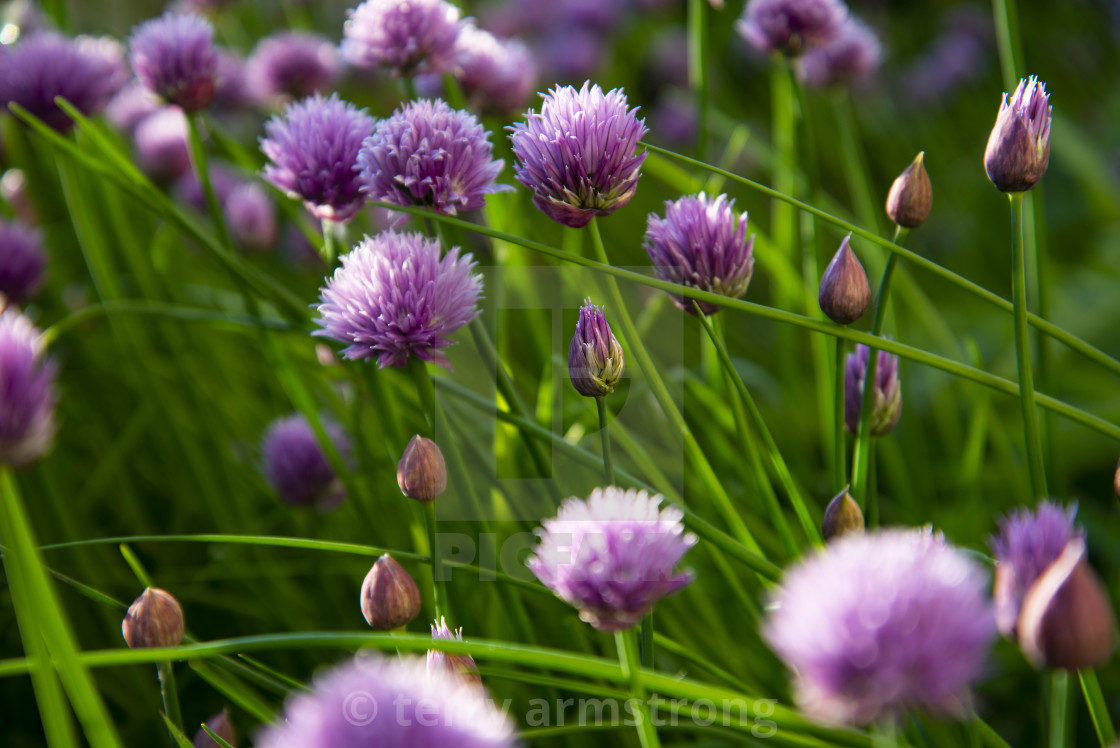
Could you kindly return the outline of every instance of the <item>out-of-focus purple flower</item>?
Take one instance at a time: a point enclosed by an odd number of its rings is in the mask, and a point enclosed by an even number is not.
[[[482,288],[482,276],[471,273],[475,265],[470,254],[459,257],[459,247],[452,247],[441,260],[439,242],[415,233],[402,234],[386,232],[365,239],[350,252],[341,257],[341,265],[321,291],[318,324],[323,328],[312,334],[332,338],[349,344],[342,353],[348,359],[377,358],[380,367],[403,367],[410,356],[445,366],[450,364],[441,349],[452,345],[448,337],[480,314],[477,304]]]
[[[513,725],[503,713],[495,709],[483,690],[453,675],[440,672],[429,673],[424,658],[389,658],[370,652],[362,652],[349,662],[317,675],[311,692],[298,692],[287,701],[282,719],[267,727],[257,734],[254,744],[260,748],[365,748],[372,745],[405,746],[414,748],[514,748]]]
[[[269,484],[286,503],[293,506],[314,506],[321,510],[328,510],[342,503],[346,496],[345,488],[330,464],[309,423],[302,414],[294,414],[274,420],[266,430],[261,440],[262,471]],[[348,435],[336,424],[324,418],[323,426],[335,448],[345,461],[351,453]]]
[[[1050,144],[1051,108],[1045,86],[1035,75],[1021,80],[1010,99],[1004,94],[997,120],[990,135],[985,154],[985,168],[991,182],[1002,192],[1023,192],[1032,188],[1041,178],[1048,167]]]
[[[674,507],[661,508],[662,497],[642,491],[609,486],[595,489],[587,500],[572,497],[563,502],[555,518],[546,519],[537,531],[540,541],[534,554],[527,561],[530,570],[559,597],[578,609],[582,620],[603,631],[619,631],[633,627],[653,608],[657,601],[680,590],[692,580],[692,572],[675,570],[685,553],[697,542],[694,535],[684,532],[681,511]]]
[[[260,40],[247,62],[246,76],[254,100],[267,104],[301,99],[314,94],[324,92],[332,86],[339,69],[338,50],[323,36],[304,32],[285,32]]]
[[[877,36],[866,24],[856,18],[848,18],[842,25],[840,33],[827,43],[808,49],[798,62],[797,74],[805,85],[814,88],[822,88],[857,81],[869,75],[877,69],[881,61],[881,46]]]
[[[45,270],[47,258],[43,250],[40,235],[38,231],[15,222],[10,222],[0,219],[0,296],[16,304],[22,304],[34,296],[40,289],[45,279]]]
[[[650,114],[651,131],[656,137],[658,142],[672,146],[688,145],[694,143],[698,124],[694,99],[681,89],[670,89],[654,106]]]
[[[123,132],[131,135],[137,126],[143,119],[159,110],[162,105],[158,98],[153,94],[137,80],[133,79],[119,90],[108,102],[104,111],[105,118]]]
[[[0,10],[0,26],[6,27],[0,40],[0,44],[12,44],[21,36],[26,36],[49,27],[49,22],[37,3],[32,0],[13,0],[6,2]]]
[[[596,216],[605,216],[626,205],[634,194],[646,152],[636,153],[638,143],[647,132],[644,121],[637,118],[637,109],[630,109],[621,88],[606,92],[587,81],[579,91],[570,86],[553,88],[544,98],[540,114],[530,110],[524,120],[509,127],[513,150],[516,157],[515,174],[518,180],[533,192],[533,203],[553,220],[574,228],[584,227]]]
[[[360,193],[361,181],[355,168],[362,142],[373,131],[374,121],[367,113],[333,95],[329,99],[317,95],[286,107],[282,114],[273,117],[265,126],[267,137],[261,141],[261,149],[271,162],[263,168],[265,178],[290,196],[304,201],[305,206],[319,219],[346,221],[353,217],[362,206],[366,198]]]
[[[503,167],[502,160],[492,160],[492,147],[484,130],[472,113],[453,109],[441,100],[422,99],[405,104],[390,117],[377,122],[373,134],[365,139],[357,158],[363,192],[369,199],[400,205],[429,206],[439,213],[454,215],[461,211],[478,210],[484,205],[485,195],[503,189],[493,183]]]
[[[481,677],[476,662],[469,654],[452,655],[433,649],[427,652],[427,670],[429,674],[438,673],[448,674],[452,676],[477,685],[481,685]],[[433,639],[462,640],[463,636],[461,627],[453,632],[448,626],[443,616],[431,624],[431,634]]]
[[[98,114],[128,79],[120,45],[106,38],[81,37],[69,39],[53,31],[41,31],[28,35],[11,48],[0,47],[0,100],[5,108],[11,101],[21,106],[59,132],[68,132],[75,123],[55,104],[55,98],[61,96],[75,106],[84,115]]]
[[[177,178],[190,169],[189,137],[187,120],[182,110],[176,107],[163,107],[142,119],[136,126],[133,137],[138,163],[143,171],[157,181],[169,182]]]
[[[223,709],[220,713],[212,716],[205,723],[208,728],[230,745],[236,748],[237,744],[234,729],[227,709]],[[192,743],[194,748],[219,748],[219,744],[200,727],[193,737]]]
[[[382,65],[388,67],[394,75],[422,72],[448,72],[452,61],[456,39],[461,28],[459,9],[444,0],[367,0],[352,11],[344,26],[341,52],[344,60],[355,67],[368,68]]]
[[[135,28],[129,40],[131,65],[138,79],[150,90],[168,102],[180,106],[184,111],[192,112],[205,108],[214,98],[218,69],[218,53],[213,44],[213,28],[209,22],[198,16],[190,14],[167,13],[161,17],[149,20]]]
[[[527,102],[535,88],[538,72],[536,63],[528,47],[517,39],[499,39],[489,32],[478,28],[472,24],[464,24],[457,40],[454,61],[457,79],[472,109],[486,114],[507,115],[521,109]]]
[[[252,103],[248,82],[246,78],[246,63],[239,55],[223,50],[219,50],[216,78],[216,85],[213,102],[213,106],[231,110],[237,110],[249,107]]]
[[[664,219],[651,213],[648,217],[644,246],[660,279],[738,299],[745,294],[753,272],[753,234],[748,240],[746,233],[748,216],[746,212],[735,215],[734,202],[722,194],[711,199],[702,192],[697,195],[683,197],[674,202],[667,201]],[[674,296],[675,303],[684,311],[695,314],[692,299]],[[722,307],[701,300],[698,304],[706,316],[717,312]]]
[[[657,98],[664,88],[687,89],[689,85],[688,70],[688,39],[684,28],[673,26],[662,30],[653,35],[643,55],[641,83],[646,100]]]
[[[204,213],[207,209],[205,197],[202,186],[194,169],[187,169],[176,181],[173,188],[173,194],[181,201]],[[211,161],[209,174],[212,188],[219,203],[224,204],[232,193],[242,182],[227,167]]]
[[[989,50],[994,34],[991,15],[973,6],[962,5],[947,14],[944,22],[945,30],[933,43],[929,49],[903,72],[901,83],[902,94],[914,104],[923,105],[947,97],[963,84],[982,77],[988,65]]]
[[[577,26],[545,26],[533,46],[543,69],[542,79],[546,80],[578,82],[589,78],[601,68],[608,54],[608,40],[603,32]]]
[[[568,358],[569,374],[573,385],[580,394],[589,397],[600,397],[613,392],[625,369],[625,360],[621,346],[613,334],[602,309],[593,305],[589,297],[580,310],[575,332],[570,343]]]
[[[878,353],[869,433],[873,436],[881,436],[890,432],[897,424],[901,416],[902,404],[901,386],[898,369],[898,357],[880,349]],[[858,433],[858,429],[870,349],[862,344],[858,344],[854,353],[848,355],[845,368],[845,427],[853,434]]]
[[[56,368],[52,360],[46,357],[42,335],[32,324],[30,320],[13,307],[0,309],[0,464],[18,467],[40,458],[50,450],[55,432],[55,388]]]
[[[749,0],[741,17],[736,23],[736,30],[751,44],[767,52],[779,52],[788,56],[798,56],[812,46],[826,43],[838,35],[848,12],[847,6],[840,0]]]
[[[825,549],[802,560],[786,572],[761,633],[769,644],[795,674],[796,697],[803,711],[817,719],[863,725],[899,716],[908,709],[919,709],[956,716],[966,711],[970,684],[981,674],[985,658],[996,634],[985,573],[978,563],[927,528],[922,530],[890,529],[868,534],[850,534],[834,539]]]
[[[271,250],[276,244],[278,232],[276,209],[269,196],[261,186],[255,183],[247,182],[234,189],[224,204],[224,213],[232,237],[239,246],[247,250],[260,252]]]

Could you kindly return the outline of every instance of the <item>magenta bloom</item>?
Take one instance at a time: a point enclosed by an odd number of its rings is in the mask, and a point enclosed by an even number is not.
[[[838,35],[827,43],[811,48],[800,58],[797,71],[800,79],[810,88],[823,88],[858,80],[867,76],[877,69],[881,61],[881,45],[876,35],[865,23],[850,17],[843,25]]]
[[[129,40],[131,65],[137,77],[146,87],[169,103],[177,105],[187,112],[192,112],[205,108],[214,98],[218,69],[218,53],[213,44],[213,28],[207,20],[192,14],[168,13],[158,18],[150,20],[136,27]]]
[[[621,88],[604,93],[599,86],[586,82],[579,91],[569,86],[555,87],[544,98],[540,113],[529,110],[524,121],[508,127],[516,160],[515,177],[533,192],[533,203],[552,220],[574,228],[584,227],[594,216],[605,216],[626,205],[634,194],[646,152],[636,153],[638,144],[648,131],[636,115],[637,108],[629,110],[627,100]]]
[[[176,107],[163,107],[142,119],[136,126],[133,137],[138,163],[145,173],[157,181],[170,182],[189,170],[191,165],[188,141],[189,136],[187,119],[182,110]]]
[[[252,251],[266,251],[272,249],[278,241],[278,224],[275,207],[265,189],[255,183],[247,182],[232,190],[224,205],[224,214],[232,237],[241,248]]]
[[[43,250],[40,234],[37,230],[0,219],[0,296],[15,304],[22,304],[34,296],[40,289],[45,279],[45,269],[47,258]]]
[[[602,309],[593,305],[589,297],[581,308],[574,335],[570,343],[568,359],[569,373],[574,388],[582,395],[589,397],[601,397],[613,392],[625,369],[625,360],[621,346],[613,334]]]
[[[337,477],[306,418],[298,413],[272,421],[261,439],[262,472],[270,485],[285,502],[292,506],[314,506],[321,510],[333,509],[345,499],[346,493],[341,480]],[[332,422],[324,420],[323,425],[336,449],[345,460],[350,452],[349,439],[341,428]]]
[[[723,194],[711,199],[702,192],[697,195],[683,197],[674,202],[667,201],[665,217],[649,214],[644,246],[653,264],[657,276],[663,280],[739,299],[745,294],[753,272],[753,234],[748,240],[746,233],[748,216],[746,212],[736,215],[733,201]],[[673,297],[676,304],[683,310],[694,314],[692,299]],[[696,302],[707,316],[720,310],[720,306],[707,302]]]
[[[100,112],[128,79],[120,45],[111,40],[85,37],[69,39],[53,31],[40,31],[29,35],[11,48],[0,47],[0,99],[5,109],[10,101],[18,104],[59,132],[68,132],[75,124],[55,103],[55,98],[61,95],[85,115],[94,115]]]
[[[736,23],[736,29],[749,43],[766,52],[779,52],[788,56],[798,56],[809,47],[827,42],[838,36],[848,12],[847,6],[840,0],[749,0],[741,17]]]
[[[271,161],[264,169],[264,178],[292,197],[303,200],[306,207],[319,219],[346,221],[353,217],[364,204],[365,199],[360,192],[361,182],[355,167],[362,142],[373,130],[374,121],[368,114],[333,95],[328,100],[317,95],[286,107],[282,114],[274,117],[265,125],[267,138],[261,140],[261,150]]]
[[[41,333],[33,326],[30,320],[12,306],[0,311],[0,463],[14,467],[18,467],[40,458],[50,450],[55,432],[55,387],[56,369],[54,363],[46,357]]]
[[[1050,144],[1051,108],[1045,86],[1035,75],[1021,81],[1010,99],[1004,94],[996,123],[990,135],[985,154],[985,166],[989,179],[1001,192],[1021,192],[1031,189],[1041,178],[1048,167]]]
[[[461,655],[452,655],[433,649],[428,651],[426,659],[428,674],[439,673],[449,674],[463,679],[468,682],[481,683],[481,679],[476,662],[469,654]],[[432,639],[463,640],[462,628],[452,631],[448,626],[444,617],[430,624]]]
[[[503,166],[503,161],[492,159],[492,149],[487,133],[472,114],[451,108],[441,100],[422,100],[406,103],[390,117],[378,122],[372,135],[365,139],[357,158],[363,192],[369,199],[398,205],[429,206],[439,213],[454,215],[461,211],[478,210],[484,205],[485,195],[504,188],[493,184]]]
[[[322,328],[313,334],[331,338],[350,344],[342,352],[347,359],[377,358],[379,366],[403,367],[410,356],[445,366],[450,364],[441,349],[452,345],[449,336],[479,315],[477,304],[482,286],[482,276],[471,273],[475,265],[470,254],[459,257],[459,247],[452,247],[441,260],[439,242],[416,233],[402,234],[386,232],[365,239],[351,251],[340,258],[342,263],[321,291],[318,322]]]
[[[341,52],[344,60],[355,67],[368,68],[382,65],[388,67],[394,75],[422,72],[449,72],[454,53],[456,39],[461,28],[458,8],[443,0],[367,0],[353,10],[344,25]]]
[[[301,99],[328,90],[333,84],[339,70],[338,49],[324,37],[314,34],[299,32],[285,32],[260,40],[246,64],[246,79],[254,99],[263,103]]]
[[[870,420],[870,435],[881,436],[890,432],[897,424],[901,415],[902,399],[897,356],[878,350],[872,409]],[[857,434],[858,430],[866,374],[870,353],[868,346],[857,344],[855,352],[847,356],[845,370],[845,426],[850,433]]]
[[[526,561],[531,571],[560,598],[577,608],[581,619],[602,631],[614,632],[634,627],[653,608],[657,601],[682,589],[693,579],[690,571],[677,571],[676,567],[686,553],[697,541],[694,535],[684,532],[681,511],[675,507],[661,508],[661,497],[647,492],[610,486],[595,489],[587,500],[572,497],[563,502],[556,517],[545,520],[537,531],[540,541],[535,553]]]
[[[499,39],[489,32],[478,28],[472,24],[464,24],[457,41],[455,58],[456,76],[473,110],[488,114],[507,115],[520,109],[526,104],[535,88],[538,72],[536,63],[528,47],[517,39]]]
[[[257,734],[254,744],[260,748],[367,748],[377,746],[420,748],[515,748],[512,722],[494,707],[483,690],[452,674],[437,672],[429,673],[423,658],[409,657],[400,660],[364,651],[351,660],[316,676],[311,692],[294,692],[285,705],[283,717]]]
[[[802,710],[816,719],[865,725],[915,709],[957,716],[966,710],[970,684],[978,678],[996,633],[984,569],[932,530],[889,529],[873,533],[841,535],[820,551],[801,560],[788,570],[772,600],[772,610],[763,628],[763,637],[795,674],[796,696]]]

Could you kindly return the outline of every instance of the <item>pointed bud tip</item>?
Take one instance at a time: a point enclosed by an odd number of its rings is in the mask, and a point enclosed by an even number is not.
[[[122,634],[129,648],[171,647],[178,646],[182,641],[184,634],[184,622],[181,606],[173,596],[164,590],[148,587],[130,606],[122,623]]]
[[[886,211],[891,220],[899,226],[909,229],[918,227],[927,219],[932,207],[932,186],[927,172],[924,166],[924,151],[921,151],[912,162],[893,182],[886,201]]]
[[[863,532],[865,527],[863,514],[858,505],[850,495],[848,486],[833,498],[826,508],[822,524],[822,535],[827,542],[844,534]]]
[[[846,325],[860,318],[866,310],[870,300],[870,288],[866,273],[851,247],[849,233],[827,267],[820,284],[818,300],[822,312],[837,324]]]
[[[374,564],[364,579],[361,591],[360,604],[363,615],[371,627],[377,630],[388,631],[404,626],[420,613],[422,601],[421,594],[413,578],[399,563],[388,554],[383,554]]]
[[[397,477],[399,488],[405,496],[422,502],[433,500],[445,492],[447,484],[446,463],[439,447],[434,441],[415,434],[407,446],[398,464]]]

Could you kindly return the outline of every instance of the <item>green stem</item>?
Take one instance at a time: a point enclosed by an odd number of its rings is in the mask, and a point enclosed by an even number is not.
[[[422,414],[424,435],[430,438],[434,436],[434,424],[435,404],[433,383],[426,362],[414,357],[409,360],[408,368],[416,389]]]
[[[628,680],[630,696],[635,705],[637,729],[642,748],[659,748],[660,744],[645,695],[645,690],[642,684],[635,630],[629,630],[616,632],[615,638],[619,661],[624,679]]]
[[[611,454],[607,418],[608,414],[604,398],[602,397],[595,397],[599,421],[605,479],[608,486],[614,485],[614,472]]]
[[[654,614],[652,610],[644,616],[641,623],[641,666],[647,668],[654,668],[655,641]]]
[[[329,268],[333,267],[336,258],[338,254],[333,222],[328,219],[322,219],[321,225],[323,241],[322,248],[322,255],[324,260]]]
[[[202,140],[199,128],[200,115],[196,113],[187,114],[189,134],[189,144],[192,160],[195,166],[198,178],[202,188],[209,214],[217,230],[219,239],[223,247],[228,250],[232,248],[232,241],[225,220],[223,212],[215,194],[209,172],[207,155]]]
[[[1012,220],[1012,290],[1014,310],[1014,325],[1019,385],[1027,457],[1034,500],[1048,496],[1035,399],[1027,317],[1026,266],[1023,239],[1023,193],[1010,193]]]
[[[443,577],[443,563],[438,549],[437,538],[437,524],[434,501],[422,502],[432,565],[433,588],[432,592],[436,620],[447,614],[446,605],[446,583]]]
[[[170,721],[181,731],[183,728],[183,724],[177,689],[172,667],[172,662],[157,663],[157,672],[160,685],[160,690],[165,713]]]
[[[1117,736],[1109,714],[1107,705],[1094,669],[1086,668],[1078,671],[1081,686],[1086,700],[1086,704],[1095,728],[1102,748],[1110,748],[1117,742]]]
[[[698,158],[704,159],[706,155],[709,124],[709,74],[707,56],[709,19],[708,0],[688,0],[688,62],[689,82],[694,92],[697,119],[696,150]]]
[[[1066,748],[1069,729],[1070,706],[1069,693],[1069,671],[1061,669],[1051,671],[1050,725],[1049,742],[1050,748]]]
[[[835,446],[833,483],[836,490],[847,484],[846,476],[845,409],[845,375],[846,361],[844,341],[838,337],[835,341],[835,367],[834,410]]]
[[[1020,62],[1022,58],[1022,53],[1019,45],[1018,16],[1015,0],[993,0],[993,15],[998,47],[1005,87],[1010,91],[1014,90],[1020,77]]]

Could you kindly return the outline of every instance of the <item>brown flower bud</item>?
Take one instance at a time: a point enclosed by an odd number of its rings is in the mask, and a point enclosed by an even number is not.
[[[924,151],[919,153],[910,165],[893,182],[886,201],[886,211],[891,220],[903,228],[915,228],[921,225],[929,215],[932,205],[932,186],[924,165]]]
[[[447,478],[445,461],[440,448],[430,439],[415,435],[408,444],[398,464],[397,477],[399,487],[405,496],[424,502],[433,500],[446,490]]]
[[[1062,553],[1032,585],[1025,595],[1020,611],[1017,628],[1020,647],[1037,666],[1074,669],[1100,665],[1109,659],[1114,649],[1114,630],[1116,625],[1110,601],[1102,584],[1087,563],[1084,539],[1078,537],[1068,543]]]
[[[179,645],[184,637],[184,624],[182,610],[177,600],[164,590],[149,587],[130,606],[122,623],[122,635],[130,648],[171,647]]]
[[[850,247],[850,233],[844,240],[823,274],[819,291],[819,304],[822,311],[832,320],[838,324],[845,325],[855,321],[865,312],[870,299],[870,288],[865,270]]]
[[[371,627],[377,630],[391,630],[406,625],[420,613],[422,600],[420,592],[414,580],[404,568],[388,554],[384,554],[375,563],[366,576],[362,585],[360,602],[362,613]]]
[[[205,724],[211,731],[231,746],[237,746],[235,733],[229,717],[228,708],[208,719]],[[192,741],[194,748],[218,748],[219,744],[201,728],[195,734]]]
[[[849,494],[849,487],[845,487],[837,496],[832,499],[826,508],[822,524],[822,534],[826,542],[839,536],[851,533],[862,533],[864,529],[864,518],[859,506]]]

